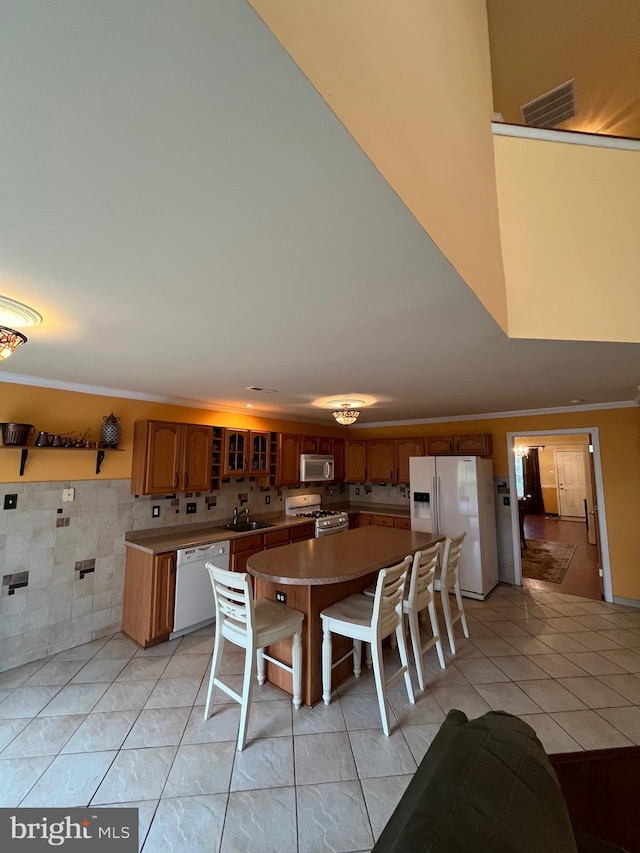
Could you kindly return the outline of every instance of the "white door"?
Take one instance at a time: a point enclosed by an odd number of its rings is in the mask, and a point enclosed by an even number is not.
[[[564,516],[584,518],[585,514],[586,485],[583,453],[579,451],[556,451],[556,466],[559,495],[559,507],[560,515]]]

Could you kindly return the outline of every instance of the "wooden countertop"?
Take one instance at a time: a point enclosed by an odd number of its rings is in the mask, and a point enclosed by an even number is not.
[[[370,526],[270,549],[253,555],[247,560],[247,569],[250,574],[270,582],[297,585],[318,585],[339,583],[363,576],[400,561],[407,555],[439,541],[445,541],[443,536],[400,529]]]

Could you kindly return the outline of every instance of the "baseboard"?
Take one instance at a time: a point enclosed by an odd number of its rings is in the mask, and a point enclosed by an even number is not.
[[[613,596],[613,603],[627,606],[636,608],[640,608],[640,600],[630,599],[619,597]]]

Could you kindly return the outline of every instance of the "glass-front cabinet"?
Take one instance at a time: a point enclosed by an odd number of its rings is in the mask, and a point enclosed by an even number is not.
[[[257,432],[251,431],[249,435],[250,460],[249,471],[250,475],[264,475],[269,474],[270,468],[270,434],[268,431],[262,432]]]
[[[247,452],[249,433],[247,430],[234,430],[226,429],[225,434],[223,460],[223,469],[222,476],[241,476],[247,473]]]

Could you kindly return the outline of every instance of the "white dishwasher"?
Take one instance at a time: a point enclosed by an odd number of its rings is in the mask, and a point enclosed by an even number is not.
[[[177,550],[174,626],[170,639],[177,637],[198,629],[215,621],[215,605],[213,591],[209,574],[205,565],[208,561],[220,568],[228,570],[230,561],[230,542],[227,540],[214,543]]]

